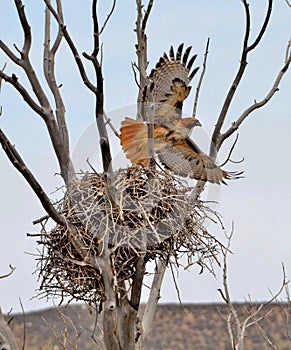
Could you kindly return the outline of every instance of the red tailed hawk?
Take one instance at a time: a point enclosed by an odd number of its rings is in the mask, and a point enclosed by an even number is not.
[[[187,97],[191,89],[189,84],[198,69],[191,70],[193,64],[196,58],[195,54],[189,61],[187,61],[192,47],[188,47],[183,54],[183,43],[178,48],[176,55],[174,53],[173,47],[170,48],[169,57],[166,53],[160,59],[156,66],[149,75],[150,84],[144,89],[144,101],[152,104],[154,108],[154,124],[153,129],[154,145],[154,149],[161,163],[176,174],[180,176],[193,178],[198,180],[207,181],[218,184],[225,183],[224,179],[230,179],[239,174],[224,171],[208,156],[199,149],[199,148],[188,136],[193,127],[197,125],[201,125],[198,120],[192,117],[188,118],[181,118],[183,102]],[[122,123],[120,131],[121,146],[132,163],[147,165],[148,153],[148,127],[147,122],[139,121],[130,118],[126,118]]]

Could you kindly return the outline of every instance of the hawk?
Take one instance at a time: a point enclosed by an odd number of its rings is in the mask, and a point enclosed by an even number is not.
[[[224,179],[230,179],[239,174],[224,171],[190,139],[189,135],[193,127],[202,125],[197,119],[192,117],[186,118],[182,118],[182,109],[184,101],[190,93],[191,87],[189,84],[199,68],[192,69],[193,64],[197,56],[196,54],[188,61],[191,47],[188,47],[183,54],[183,43],[178,48],[175,56],[173,47],[170,48],[169,55],[165,54],[160,59],[156,66],[151,72],[148,78],[150,82],[143,92],[143,98],[144,102],[153,104],[154,118],[153,132],[154,150],[162,164],[176,174],[180,176],[193,178],[197,180],[207,181],[218,184],[225,183]],[[127,157],[133,163],[146,165],[148,157],[148,121],[139,121],[129,118],[125,118],[121,125],[120,134],[121,145]]]

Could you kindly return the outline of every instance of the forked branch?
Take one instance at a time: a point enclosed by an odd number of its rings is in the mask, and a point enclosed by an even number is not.
[[[279,91],[279,86],[282,79],[289,67],[291,62],[291,55],[289,52],[289,56],[286,62],[282,68],[277,75],[272,87],[270,90],[262,100],[258,101],[254,101],[254,103],[250,106],[240,115],[236,121],[232,123],[231,127],[221,134],[217,140],[217,150],[219,150],[224,141],[236,131],[243,122],[251,113],[267,104],[272,98],[277,91]]]
[[[15,4],[18,14],[24,35],[24,42],[21,50],[14,46],[20,55],[20,59],[7,47],[3,41],[0,41],[0,48],[12,61],[23,69],[29,82],[35,96],[35,98],[28,91],[18,80],[17,76],[13,74],[9,76],[2,71],[0,71],[0,78],[11,84],[19,92],[31,109],[35,111],[38,115],[42,117],[46,124],[59,163],[61,174],[66,184],[68,181],[69,157],[68,146],[65,139],[60,135],[66,132],[63,126],[59,128],[55,118],[48,98],[32,65],[29,57],[31,46],[32,36],[30,27],[24,10],[24,6],[21,0],[15,0]],[[55,50],[58,49],[56,45]]]
[[[226,96],[213,133],[210,151],[210,155],[215,158],[218,150],[218,140],[225,120],[230,106],[236,91],[240,83],[245,71],[247,64],[247,58],[249,53],[260,43],[268,25],[270,17],[272,10],[272,6],[273,0],[268,0],[268,6],[264,21],[258,34],[256,38],[252,44],[249,44],[250,26],[250,16],[249,5],[246,0],[242,0],[243,5],[244,5],[246,21],[245,32],[242,51],[239,68],[235,77]]]
[[[72,53],[78,68],[79,72],[84,83],[88,88],[90,90],[94,93],[96,92],[96,88],[92,82],[89,79],[79,53],[71,37],[68,32],[66,27],[63,21],[60,17],[59,15],[51,5],[49,0],[44,0],[45,3],[48,8],[49,9],[56,20],[60,27],[60,29]]]

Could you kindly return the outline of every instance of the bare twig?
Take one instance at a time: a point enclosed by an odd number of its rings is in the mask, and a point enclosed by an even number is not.
[[[110,125],[109,126],[115,135],[116,137],[120,138],[120,134],[119,133],[112,123],[110,118],[105,114],[107,113],[104,113],[104,118],[106,122],[106,125]]]
[[[149,16],[153,6],[154,0],[149,0],[147,7],[143,16],[142,24],[141,27],[141,31],[144,36],[145,34],[145,32]]]
[[[101,35],[105,28],[108,22],[114,11],[116,4],[116,0],[113,0],[112,6],[110,11],[99,32],[99,36]]]
[[[23,324],[23,333],[22,346],[22,350],[25,350],[26,342],[26,330],[27,332],[26,325],[26,316],[22,301],[21,301],[20,297],[19,300],[22,312]]]
[[[196,92],[194,102],[192,116],[195,117],[196,117],[197,108],[198,104],[199,95],[201,87],[206,70],[206,66],[209,47],[210,38],[208,38],[207,41],[205,50],[203,63],[203,67],[198,83],[196,88]]]
[[[239,136],[239,134],[237,134],[233,143],[230,149],[227,157],[225,161],[221,164],[220,163],[220,167],[222,167],[230,161],[230,162],[235,163],[240,163],[244,161],[244,159],[237,161],[235,161],[231,160],[231,156],[233,151],[234,150],[238,140]]]
[[[291,38],[288,42],[286,49],[285,63],[287,63],[288,60],[291,55],[290,53],[291,43]]]
[[[0,275],[0,279],[3,279],[9,277],[11,274],[12,276],[12,274],[16,268],[11,265],[9,265],[10,271],[10,272],[4,275]]]

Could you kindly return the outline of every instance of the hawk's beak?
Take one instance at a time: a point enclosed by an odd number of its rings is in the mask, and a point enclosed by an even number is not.
[[[194,127],[196,127],[197,126],[202,127],[202,125],[199,120],[196,119],[195,122]]]

